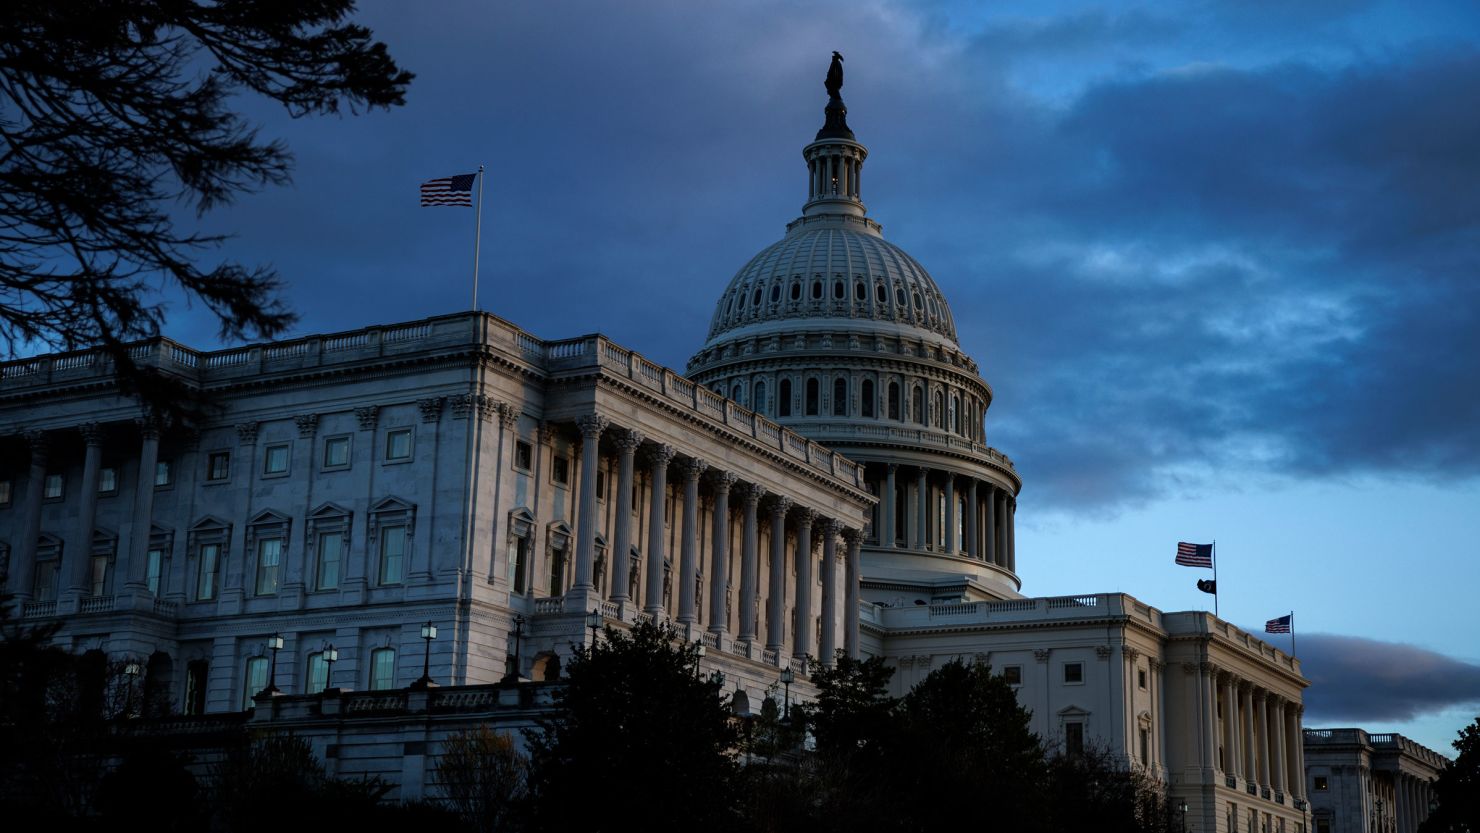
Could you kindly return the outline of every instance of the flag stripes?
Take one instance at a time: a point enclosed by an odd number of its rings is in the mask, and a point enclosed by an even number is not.
[[[421,207],[440,206],[456,206],[473,207],[472,187],[477,176],[475,173],[432,179],[425,182],[420,186],[420,203]]]
[[[1213,567],[1212,552],[1212,545],[1197,544],[1182,542],[1178,542],[1175,563],[1184,566],[1209,568]]]
[[[1265,627],[1265,633],[1291,633],[1292,625],[1292,615],[1275,618],[1267,621]]]

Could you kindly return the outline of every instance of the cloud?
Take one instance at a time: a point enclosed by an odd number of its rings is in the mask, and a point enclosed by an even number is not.
[[[1314,633],[1297,637],[1303,672],[1312,681],[1304,697],[1307,726],[1323,722],[1404,721],[1450,708],[1480,704],[1480,666],[1407,644],[1331,634]]]

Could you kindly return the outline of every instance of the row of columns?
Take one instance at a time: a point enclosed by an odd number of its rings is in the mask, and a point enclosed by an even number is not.
[[[1016,499],[1014,495],[990,482],[949,472],[939,472],[945,476],[941,485],[945,506],[944,526],[938,539],[938,547],[949,554],[964,552],[966,556],[1015,572],[1015,521]],[[931,468],[917,467],[914,474],[915,505],[911,514],[904,518],[896,518],[896,503],[901,485],[898,464],[886,464],[885,477],[881,485],[879,506],[880,516],[879,544],[885,549],[895,547],[900,537],[899,523],[904,522],[905,547],[921,550],[928,549],[933,518],[931,494]],[[958,497],[957,478],[964,480],[964,504]],[[958,522],[956,514],[964,508],[965,513]],[[963,541],[957,541],[958,525]]]
[[[1217,670],[1203,662],[1202,679],[1207,682],[1205,704],[1210,718],[1217,716],[1219,702],[1223,706],[1221,720],[1211,719],[1206,723],[1213,767],[1228,774],[1297,798],[1305,798],[1302,719],[1303,706],[1262,688],[1229,672]],[[1216,753],[1219,747],[1224,751],[1222,757]]]
[[[1416,833],[1419,827],[1428,817],[1430,804],[1434,797],[1432,783],[1426,779],[1398,770],[1394,774],[1396,833]]]
[[[645,589],[643,612],[656,617],[666,613],[663,591],[666,550],[665,527],[669,468],[676,460],[683,491],[679,560],[677,623],[698,626],[697,606],[700,480],[710,468],[706,461],[692,457],[679,458],[673,446],[647,442],[641,433],[628,429],[612,429],[607,418],[590,414],[577,420],[584,448],[596,450],[603,435],[609,435],[617,451],[616,517],[613,533],[613,580],[607,583],[610,602],[637,603],[628,597],[629,554],[632,546],[632,494],[638,450],[645,446],[651,495]],[[766,604],[766,649],[779,652],[783,649],[786,581],[786,523],[790,516],[796,530],[793,655],[798,658],[813,654],[812,568],[814,544],[820,543],[822,554],[821,632],[817,636],[817,654],[825,664],[831,664],[837,649],[836,559],[838,538],[845,540],[844,652],[850,657],[859,657],[857,604],[862,533],[778,494],[769,501],[771,534],[770,591]],[[726,577],[730,575],[729,528],[731,493],[738,493],[742,517],[738,627],[735,641],[755,642],[759,592],[758,513],[768,490],[754,482],[742,482],[736,472],[716,471],[709,475],[713,493],[707,615],[706,629],[723,639],[729,636]],[[572,605],[586,605],[593,594],[597,506],[595,465],[582,465],[578,499],[576,562],[571,591]]]

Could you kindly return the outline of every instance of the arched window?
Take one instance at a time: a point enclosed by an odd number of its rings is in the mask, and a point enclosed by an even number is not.
[[[796,301],[800,300],[801,294],[801,286],[799,281],[792,281],[790,292],[790,298],[792,301]]]
[[[912,393],[911,408],[914,421],[923,425],[927,423],[927,416],[925,408],[925,404],[923,388],[917,385],[913,389]]]
[[[807,379],[806,386],[805,415],[814,416],[819,414],[820,385],[816,377]]]
[[[906,302],[906,293],[902,287],[896,287],[895,297],[896,299],[896,304],[901,307],[905,306]]]
[[[792,403],[792,387],[790,379],[782,379],[779,384],[777,408],[777,415],[781,417],[787,417],[791,416]]]
[[[732,384],[730,398],[735,402],[743,404],[744,386],[738,381]]]
[[[247,710],[255,707],[254,698],[256,694],[266,688],[268,683],[269,661],[264,655],[247,658],[244,674],[242,709]]]
[[[845,416],[847,412],[848,387],[846,378],[839,377],[834,380],[833,393],[832,414],[836,416]]]
[[[772,303],[778,302],[780,298],[780,293],[781,289],[779,284],[777,284],[772,286],[770,295],[770,299]]]
[[[371,651],[369,690],[388,690],[395,687],[395,666],[396,652],[394,648],[380,648]]]
[[[754,386],[753,409],[758,413],[764,414],[766,410],[766,386],[764,381],[757,381]]]
[[[876,284],[875,299],[878,304],[884,304],[887,300],[887,294],[884,285],[882,284]]]
[[[875,415],[874,392],[874,385],[872,381],[866,379],[861,384],[861,415],[864,417],[872,417]]]
[[[944,404],[943,394],[937,390],[933,397],[933,411],[930,422],[936,427],[942,427],[944,416]]]
[[[899,382],[890,382],[888,388],[888,419],[901,420],[901,394]]]
[[[855,301],[863,302],[867,299],[867,294],[865,284],[861,281],[855,282],[855,294],[854,292]]]
[[[823,295],[822,281],[814,281],[812,285],[811,296],[812,300],[820,300]]]
[[[758,287],[754,291],[752,301],[752,306],[757,307],[760,305],[762,296],[762,289]]]
[[[328,686],[328,672],[329,666],[323,652],[313,652],[308,655],[307,660],[306,676],[307,682],[305,693],[313,694],[323,692]]]
[[[949,429],[952,433],[961,434],[960,415],[960,398],[959,394],[953,394],[950,401],[949,412]]]
[[[835,300],[843,300],[846,296],[845,283],[838,279],[834,284],[833,296]]]

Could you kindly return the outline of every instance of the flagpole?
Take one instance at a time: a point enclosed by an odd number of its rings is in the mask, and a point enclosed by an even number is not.
[[[475,249],[473,266],[472,310],[478,311],[477,295],[481,236],[481,217],[483,194],[484,165],[480,164],[478,171],[479,192],[475,218]]]
[[[1296,656],[1295,649],[1295,623],[1293,609],[1290,613],[1291,656],[1292,658]]]
[[[1216,554],[1216,538],[1212,543],[1212,560],[1214,572],[1214,584],[1215,612],[1215,617],[1219,617],[1219,603],[1217,577]]]

